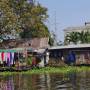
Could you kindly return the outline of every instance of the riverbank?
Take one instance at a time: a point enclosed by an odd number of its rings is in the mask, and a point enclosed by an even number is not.
[[[27,71],[15,72],[6,71],[4,72],[0,72],[0,75],[4,75],[5,76],[9,75],[22,74],[38,74],[51,73],[61,73],[65,74],[73,72],[77,72],[86,71],[90,71],[90,67],[88,66],[78,66],[80,67],[72,66],[67,66],[65,67],[49,67],[39,68],[35,68]]]

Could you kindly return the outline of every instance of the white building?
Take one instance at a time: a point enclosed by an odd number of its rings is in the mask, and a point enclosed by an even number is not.
[[[64,40],[67,35],[68,34],[72,32],[83,32],[81,31],[88,32],[86,31],[90,32],[90,22],[85,22],[85,25],[81,26],[73,27],[69,27],[65,29],[64,30]]]
[[[73,32],[77,32],[86,31],[84,32],[89,31],[90,31],[90,22],[86,22],[84,26],[73,27],[69,27],[65,29],[64,30],[64,35],[66,36],[68,33]]]

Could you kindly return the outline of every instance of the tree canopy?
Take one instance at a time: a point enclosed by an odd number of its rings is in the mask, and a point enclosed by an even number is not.
[[[65,44],[70,44],[72,41],[73,44],[82,43],[82,44],[85,43],[90,43],[90,32],[88,31],[83,31],[79,32],[72,32],[66,35],[65,40]]]
[[[17,31],[17,27],[18,27],[16,23],[17,23],[18,18],[16,14],[12,12],[14,11],[12,10],[14,9],[10,8],[9,4],[9,0],[1,0],[0,3],[0,35],[7,33],[11,33],[11,30],[16,29]]]
[[[46,19],[47,21],[48,16],[47,12],[47,8],[43,7],[40,3],[36,3],[35,0],[0,0],[0,35],[2,35],[6,33],[7,33],[11,34],[13,30],[17,32],[22,38],[26,38],[41,37],[48,37],[50,36],[49,31],[46,25],[45,24]]]

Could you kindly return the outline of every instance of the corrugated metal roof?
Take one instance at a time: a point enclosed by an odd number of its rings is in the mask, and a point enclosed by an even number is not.
[[[15,48],[13,49],[0,49],[0,52],[15,52],[22,51],[24,49],[19,49]]]
[[[49,48],[49,50],[58,49],[65,49],[78,48],[86,48],[90,47],[90,44],[79,44],[75,45],[71,45],[59,46],[54,46]]]

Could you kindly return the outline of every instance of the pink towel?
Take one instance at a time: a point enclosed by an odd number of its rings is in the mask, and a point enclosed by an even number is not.
[[[10,53],[8,51],[7,56],[7,60],[11,61],[10,60]]]

